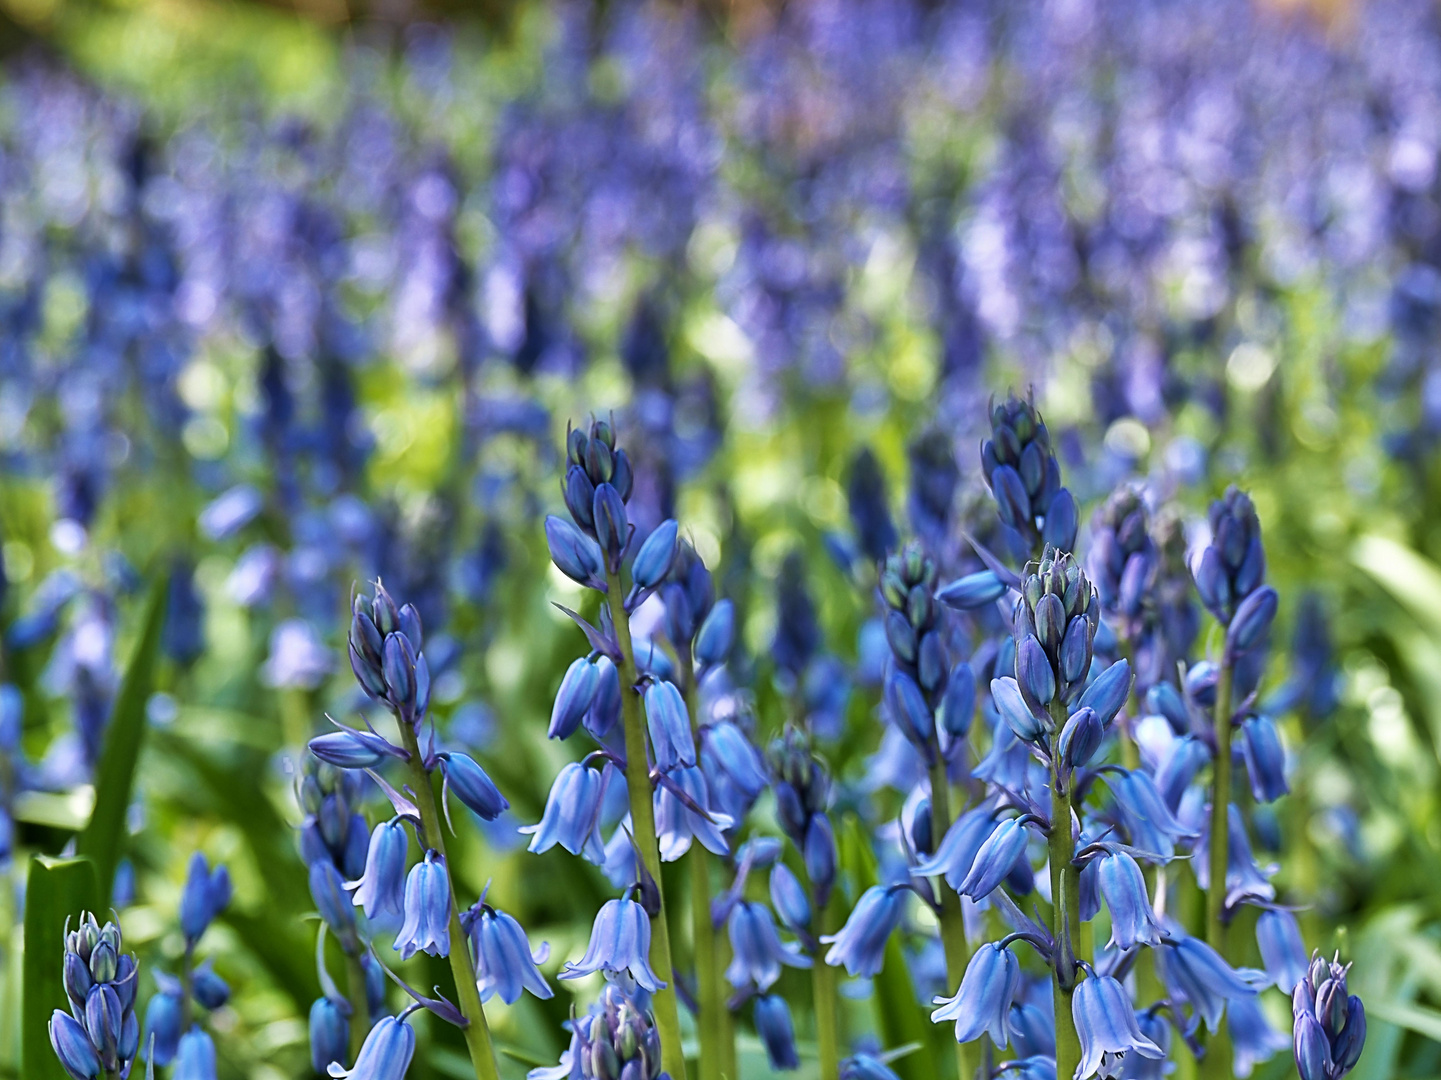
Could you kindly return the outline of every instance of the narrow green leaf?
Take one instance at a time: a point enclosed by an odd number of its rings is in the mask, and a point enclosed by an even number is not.
[[[87,857],[59,859],[38,855],[31,860],[27,882],[24,927],[22,1030],[21,1036],[22,1074],[29,1080],[67,1080],[67,1075],[53,1054],[48,1035],[48,1023],[54,1009],[66,1007],[67,1001],[62,981],[65,920],[76,920],[82,911],[100,909],[94,864]]]
[[[155,582],[147,604],[142,631],[116,697],[97,774],[96,801],[90,820],[78,839],[77,852],[94,860],[99,895],[108,899],[125,837],[125,823],[137,761],[146,727],[146,707],[154,686],[154,673],[163,622],[168,575],[162,575]]]
[[[1358,539],[1351,552],[1351,561],[1384,587],[1394,598],[1437,636],[1441,638],[1441,567],[1402,543],[1384,536],[1369,534]]]
[[[1435,1041],[1441,1042],[1441,1011],[1400,1000],[1366,1002],[1366,1010],[1369,1018],[1379,1019],[1415,1032]]]

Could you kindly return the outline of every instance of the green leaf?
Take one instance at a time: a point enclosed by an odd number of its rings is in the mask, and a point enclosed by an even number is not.
[[[1372,577],[1434,634],[1441,638],[1441,568],[1406,545],[1390,538],[1369,533],[1358,539],[1351,552],[1352,562]]]
[[[93,859],[99,895],[108,900],[125,838],[125,823],[137,761],[146,727],[146,706],[151,694],[163,620],[168,575],[161,575],[154,584],[148,601],[142,631],[122,681],[106,733],[105,742],[97,774],[96,803],[88,824],[77,840],[77,853]]]
[[[1435,1041],[1441,1042],[1441,1011],[1427,1007],[1403,1001],[1383,1001],[1366,1002],[1366,1010],[1369,1018],[1379,1019],[1415,1032]]]
[[[96,911],[100,906],[94,863],[85,857],[62,859],[36,855],[31,861],[27,882],[24,927],[22,1031],[21,1037],[22,1075],[31,1080],[68,1080],[49,1043],[48,1023],[54,1009],[66,1007],[67,1000],[62,981],[65,920],[77,918],[83,910]]]

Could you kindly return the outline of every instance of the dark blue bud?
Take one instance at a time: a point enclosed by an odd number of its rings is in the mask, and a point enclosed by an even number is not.
[[[974,717],[976,689],[975,674],[969,663],[962,661],[952,667],[940,712],[941,725],[952,739],[963,739],[967,735]]]
[[[629,538],[629,525],[625,505],[616,489],[608,483],[602,483],[597,486],[593,502],[594,522],[597,543],[604,556],[606,568],[612,573],[618,573]]]
[[[1087,765],[1104,739],[1104,728],[1094,710],[1087,706],[1082,706],[1071,714],[1062,729],[1058,742],[1058,750],[1063,766],[1068,772]]]
[[[87,997],[84,1014],[86,1030],[102,1061],[113,1061],[117,1058],[124,1015],[114,988],[106,983],[92,987]]]
[[[1020,818],[1008,818],[999,822],[977,851],[972,867],[957,891],[963,896],[968,896],[977,901],[984,899],[1004,880],[1015,862],[1025,851],[1028,839],[1025,827]]]
[[[231,885],[228,870],[223,866],[218,866],[212,873],[203,854],[196,851],[190,862],[187,879],[180,901],[179,914],[180,925],[188,941],[193,943],[199,939],[215,916],[228,905],[231,894]]]
[[[344,882],[335,866],[327,861],[317,861],[309,867],[309,883],[311,894],[320,915],[327,925],[343,941],[354,948],[356,941],[355,919],[350,898],[345,891]]]
[[[1006,677],[991,680],[991,695],[997,711],[1007,725],[1022,742],[1034,742],[1045,732],[1045,723],[1030,710],[1014,678]]]
[[[885,687],[885,699],[892,721],[907,739],[917,746],[927,746],[934,732],[934,721],[931,710],[920,688],[912,678],[903,671],[893,668],[887,675]]]
[[[1332,1047],[1333,1063],[1338,1071],[1338,1076],[1350,1071],[1358,1062],[1364,1046],[1367,1028],[1364,1005],[1356,995],[1348,997],[1346,1019],[1343,1029],[1333,1042]]]
[[[1139,614],[1149,580],[1151,576],[1152,564],[1150,556],[1145,552],[1134,552],[1128,559],[1121,576],[1118,593],[1118,606],[1121,612],[1134,617]]]
[[[1071,619],[1068,625],[1059,650],[1059,663],[1061,678],[1067,684],[1081,682],[1089,669],[1092,658],[1092,623],[1082,614]]]
[[[803,858],[807,873],[815,892],[817,903],[821,905],[825,904],[835,879],[837,860],[837,849],[833,831],[826,813],[815,813],[811,817],[804,840]]]
[[[213,1010],[220,1008],[228,1002],[231,990],[225,980],[215,974],[208,961],[194,970],[192,977],[192,989],[195,1000],[206,1009]]]
[[[1159,682],[1149,689],[1146,696],[1146,707],[1151,712],[1165,717],[1176,735],[1186,735],[1190,729],[1190,720],[1184,701],[1175,686],[1169,682]]]
[[[157,1066],[164,1067],[171,1063],[177,1051],[181,1032],[181,1003],[179,995],[163,992],[153,995],[146,1009],[143,1046],[147,1049],[147,1058]],[[153,1053],[149,1050],[153,1039]]]
[[[1070,551],[1074,550],[1078,527],[1078,510],[1075,498],[1067,489],[1062,488],[1053,497],[1045,511],[1045,519],[1042,531],[1043,542],[1061,551]]]
[[[561,687],[555,696],[555,704],[550,711],[549,738],[570,738],[580,724],[594,699],[600,681],[598,669],[583,656],[566,669],[565,678],[561,679]]]
[[[989,570],[983,570],[960,578],[940,588],[935,595],[937,599],[951,607],[961,610],[973,610],[995,602],[1005,595],[1007,588],[995,573]]]
[[[1045,650],[1035,636],[1029,634],[1017,644],[1016,665],[1016,682],[1038,703],[1043,706],[1049,704],[1056,695],[1056,684],[1055,675]],[[1044,599],[1056,600],[1055,596],[1049,596]]]
[[[797,1070],[800,1065],[795,1043],[795,1035],[789,1008],[784,999],[774,995],[764,995],[757,998],[753,1007],[753,1019],[757,1034],[765,1047],[771,1070]]]
[[[628,456],[624,450],[614,450],[613,470],[610,482],[619,494],[622,501],[628,501],[632,495],[634,476],[633,468]]]
[[[632,565],[632,580],[637,587],[643,589],[658,585],[669,571],[675,554],[678,525],[674,519],[668,519],[660,524],[646,539],[636,555]]]
[[[605,568],[601,551],[596,542],[583,533],[570,522],[554,515],[548,515],[545,520],[545,531],[550,554],[555,565],[567,576],[578,583],[593,588],[601,588],[605,582]]]
[[[1185,676],[1185,689],[1189,697],[1202,707],[1209,709],[1214,705],[1217,684],[1219,677],[1219,667],[1211,661],[1200,661],[1190,667]]]
[[[734,604],[728,599],[723,599],[715,603],[696,634],[694,645],[695,659],[703,664],[718,664],[727,658],[733,642],[734,628]]]
[[[1332,1080],[1336,1074],[1333,1070],[1330,1044],[1318,1021],[1308,1012],[1301,1012],[1295,1016],[1293,1030],[1293,1042],[1295,1058],[1300,1080]]]
[[[912,665],[916,662],[918,645],[915,630],[903,612],[892,608],[887,614],[885,620],[885,629],[888,642],[895,656],[905,663]]]
[[[1132,680],[1129,662],[1123,659],[1112,664],[1093,681],[1081,695],[1080,706],[1092,708],[1100,719],[1103,726],[1108,726],[1127,701],[1130,691]]]
[[[1205,607],[1223,623],[1229,621],[1231,600],[1230,581],[1219,555],[1214,547],[1207,547],[1203,553],[1194,573],[1197,590]]]
[[[64,956],[62,980],[67,996],[74,1005],[82,1007],[93,982],[88,965],[77,953],[67,951]]]
[[[387,698],[391,705],[407,718],[413,718],[418,704],[418,690],[416,670],[416,656],[408,637],[398,632],[386,636],[383,648],[382,669],[387,688]]]
[[[1266,586],[1253,591],[1239,604],[1227,632],[1227,650],[1234,656],[1246,651],[1262,639],[1269,629],[1276,615],[1278,604],[1278,595],[1273,588]]]
[[[1000,465],[992,474],[990,479],[999,517],[1005,525],[1024,532],[1033,526],[1029,496],[1018,470],[1008,465]]]
[[[74,1080],[95,1080],[101,1074],[101,1065],[85,1029],[70,1015],[57,1009],[52,1015],[48,1028],[51,1045],[65,1071]]]
[[[322,1076],[327,1075],[327,1067],[333,1062],[343,1065],[348,1057],[348,1021],[338,1005],[323,996],[314,1002],[309,1013],[309,1032],[312,1069]]]
[[[344,769],[357,769],[372,768],[380,764],[387,755],[377,745],[385,742],[382,737],[349,730],[341,730],[314,737],[308,744],[310,751],[320,760]]]
[[[1057,655],[1064,635],[1067,629],[1067,614],[1061,597],[1053,593],[1047,593],[1033,606],[1034,634],[1048,655]]]
[[[413,604],[408,603],[400,607],[398,615],[398,623],[399,631],[407,640],[414,651],[419,652],[423,646],[423,629],[419,613]]]
[[[1233,575],[1234,595],[1244,597],[1258,587],[1264,578],[1266,565],[1264,550],[1259,532],[1255,532],[1252,536],[1245,556]]]
[[[771,902],[782,923],[794,933],[808,932],[811,920],[811,907],[805,891],[792,871],[783,863],[777,862],[772,869],[769,883]]]
[[[442,767],[448,787],[454,792],[464,805],[484,820],[491,821],[500,816],[509,806],[508,802],[479,764],[471,757],[463,753],[445,753],[441,755]]]
[[[1252,715],[1241,725],[1242,747],[1253,796],[1259,802],[1265,803],[1274,801],[1289,791],[1285,770],[1285,755],[1276,725],[1270,717],[1265,715]]]
[[[593,505],[595,488],[584,468],[579,465],[571,465],[567,470],[562,485],[564,502],[574,521],[583,530],[591,530],[594,524]]]
[[[928,694],[936,694],[944,687],[948,674],[948,657],[940,630],[932,630],[924,635],[920,640],[917,657],[917,675],[921,688]]]

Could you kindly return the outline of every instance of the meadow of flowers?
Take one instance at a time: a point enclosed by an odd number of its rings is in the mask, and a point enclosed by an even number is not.
[[[669,3],[536,3],[503,29],[425,24],[328,36],[308,95],[167,78],[87,49],[14,55],[0,74],[0,1000],[0,1076],[41,1078],[747,1080],[777,1072],[822,1080],[1434,1077],[1441,1063],[1441,14],[1419,0],[1360,2],[1328,21],[1241,0],[801,1],[729,21]]]

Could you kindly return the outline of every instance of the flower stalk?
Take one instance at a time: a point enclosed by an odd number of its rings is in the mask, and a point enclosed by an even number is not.
[[[970,956],[959,895],[941,880],[937,890],[940,900],[939,922],[946,963],[948,985],[959,985],[970,960]],[[945,760],[937,753],[935,763],[930,767],[932,831],[935,836],[944,836],[951,826],[949,788]],[[970,1044],[957,1042],[955,1052],[959,1080],[972,1080],[977,1069]]]
[[[404,748],[409,754],[407,767],[416,805],[420,813],[427,843],[445,863],[447,884],[450,892],[449,947],[448,956],[455,984],[459,1007],[467,1022],[463,1030],[469,1054],[477,1080],[499,1080],[498,1066],[488,1025],[480,999],[476,976],[467,939],[460,921],[460,906],[457,901],[452,867],[446,855],[445,841],[430,774],[426,769],[416,733],[412,725],[402,720],[399,725]]]
[[[655,883],[659,904],[653,919],[650,965],[668,984],[653,995],[652,1002],[659,1031],[664,1068],[674,1080],[685,1080],[686,1074],[674,980],[674,972],[656,829],[645,731],[636,684],[638,680],[622,583],[618,572],[609,572],[607,598],[621,661],[619,665],[622,693],[622,714],[628,793],[635,842],[645,869]]]

